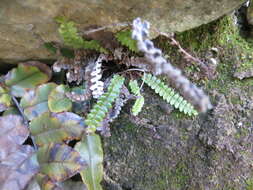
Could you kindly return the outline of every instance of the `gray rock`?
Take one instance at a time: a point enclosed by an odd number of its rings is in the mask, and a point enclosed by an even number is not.
[[[55,57],[42,46],[43,42],[56,41],[60,41],[57,31],[57,25],[54,20],[55,17],[63,15],[73,20],[78,23],[80,28],[86,28],[92,25],[102,26],[115,23],[130,21],[137,17],[141,17],[151,22],[153,26],[163,32],[182,31],[207,23],[231,11],[246,0],[161,0],[157,1],[149,0],[130,0],[126,1],[120,0],[116,1],[102,0],[49,0],[29,0],[25,1],[13,0],[1,0],[0,5],[0,61],[8,62],[12,62],[29,59],[51,59]]]
[[[253,2],[251,2],[248,8],[247,13],[247,19],[250,25],[251,24],[253,27]]]

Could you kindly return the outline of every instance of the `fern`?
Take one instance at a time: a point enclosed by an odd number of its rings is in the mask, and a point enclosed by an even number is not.
[[[86,121],[86,125],[87,123],[88,127],[87,131],[89,132],[93,132],[95,131],[97,127],[101,126],[101,124],[103,120],[106,116],[109,111],[112,107],[112,104],[116,99],[119,96],[121,88],[124,82],[124,78],[118,75],[114,75],[114,76],[111,81],[109,86],[108,87],[108,91],[99,97],[98,101],[97,102],[92,109],[88,115]]]
[[[142,109],[144,104],[144,97],[142,96],[140,97],[138,97],[135,102],[133,106],[132,107],[132,112],[134,116],[137,116]]]
[[[138,97],[135,102],[132,108],[132,112],[134,116],[137,116],[142,109],[142,108],[144,104],[144,97],[141,95],[140,90],[140,89],[136,80],[130,80],[129,85],[132,93],[134,93],[134,95],[138,96]]]
[[[177,93],[171,88],[170,88],[159,79],[156,77],[150,74],[144,74],[143,78],[142,78],[144,82],[154,90],[158,94],[165,100],[170,104],[179,109],[179,111],[189,115],[189,116],[196,115],[199,113],[194,109],[192,105],[185,100],[184,99],[184,98]]]
[[[132,39],[131,35],[131,31],[129,30],[125,30],[118,32],[116,35],[116,39],[124,46],[128,47],[131,51],[136,52],[138,51],[137,44],[137,42],[136,41]]]
[[[134,95],[139,96],[140,94],[140,89],[136,80],[130,80],[129,85],[132,93],[134,93]]]
[[[107,53],[107,50],[100,46],[99,42],[95,40],[88,41],[82,38],[79,34],[74,22],[72,21],[68,21],[64,18],[62,17],[58,17],[60,18],[56,18],[56,21],[61,24],[60,25],[59,30],[58,28],[59,33],[63,40],[66,45],[77,49],[81,48],[94,50],[98,51],[102,53]]]

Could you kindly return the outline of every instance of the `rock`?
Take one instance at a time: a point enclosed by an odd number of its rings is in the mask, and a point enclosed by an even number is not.
[[[131,22],[134,18],[139,17],[146,19],[152,23],[152,27],[155,27],[163,32],[182,31],[207,23],[231,11],[246,0],[203,0],[199,1],[195,0],[161,0],[157,1],[149,0],[132,0],[126,1],[120,0],[116,1],[102,0],[104,1],[76,0],[35,0],[33,1],[5,0],[0,1],[0,15],[0,62],[13,62],[30,59],[51,59],[56,58],[42,46],[43,42],[60,41],[57,31],[57,25],[53,19],[57,16],[64,16],[74,21],[79,24],[78,26],[83,29],[93,25],[102,26],[114,23],[129,21]]]
[[[248,8],[247,13],[247,19],[249,24],[253,26],[253,2],[251,2]]]
[[[247,69],[249,70],[235,72],[233,76],[241,80],[247,78],[253,77],[253,67],[251,68]]]

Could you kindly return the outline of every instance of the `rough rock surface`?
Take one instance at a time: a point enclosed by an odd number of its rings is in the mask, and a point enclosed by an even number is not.
[[[53,19],[57,16],[65,16],[80,24],[79,27],[83,29],[93,25],[102,26],[115,23],[130,21],[137,17],[142,17],[150,21],[153,26],[164,32],[173,31],[183,31],[211,21],[229,12],[246,0],[161,0],[157,1],[149,0],[130,0],[126,1],[120,0],[116,1],[108,0],[98,0],[94,1],[86,0],[36,0],[30,1],[10,0],[1,0],[0,5],[0,61],[9,62],[14,62],[19,60],[32,59],[50,59],[55,57],[42,46],[43,42],[54,41],[59,41],[59,37],[57,33],[57,26]]]
[[[145,111],[140,116],[141,122],[137,124],[126,114],[121,117],[118,122],[112,128],[113,132],[112,137],[104,139],[105,151],[105,170],[107,174],[106,183],[108,190],[151,190],[155,189],[164,190],[182,190],[186,189],[191,190],[228,190],[232,189],[241,190],[249,189],[252,177],[253,137],[252,133],[253,125],[252,113],[253,103],[253,99],[249,99],[249,95],[238,88],[234,88],[227,97],[214,91],[210,96],[215,97],[215,108],[208,114],[200,116],[198,119],[194,120],[172,116],[161,109],[161,105],[165,103],[150,91],[146,89],[145,106]],[[232,104],[229,99],[237,94],[241,99],[240,103]]]
[[[106,190],[151,190],[155,189],[166,190],[253,190],[253,148],[253,77],[243,80],[233,78],[236,62],[243,62],[241,55],[242,42],[237,39],[241,39],[237,32],[233,32],[233,20],[221,19],[220,23],[216,22],[184,33],[183,40],[190,40],[189,46],[197,47],[205,51],[218,47],[216,53],[217,67],[215,79],[209,81],[205,87],[212,100],[214,108],[207,113],[194,118],[188,118],[176,111],[164,106],[165,102],[151,90],[144,85],[143,93],[145,97],[144,109],[137,118],[128,117],[131,107],[124,108],[123,113],[116,123],[112,127],[112,137],[104,138],[105,164],[106,179],[105,177]],[[176,58],[172,63],[179,65],[183,60],[177,61],[179,54],[169,54],[170,59]],[[193,73],[198,74],[190,64],[190,75],[193,80]],[[253,44],[247,44],[247,48],[253,48]],[[195,32],[197,41],[193,40]],[[201,36],[201,41],[198,45],[199,36]],[[187,70],[186,65],[183,70]],[[243,51],[245,55],[247,51]]]

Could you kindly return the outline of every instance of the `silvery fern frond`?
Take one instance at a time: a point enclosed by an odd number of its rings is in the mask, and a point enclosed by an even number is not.
[[[169,61],[164,58],[161,50],[155,47],[154,46],[153,42],[148,39],[149,33],[150,24],[146,21],[142,22],[140,18],[138,18],[133,21],[133,25],[132,38],[137,40],[138,49],[143,52],[145,56],[152,66],[152,71],[155,75],[159,75],[163,74],[167,76],[170,80],[173,85],[180,91],[185,98],[193,104],[198,111],[203,112],[207,111],[208,109],[212,108],[209,98],[202,90],[190,82],[187,78],[183,76],[180,70],[172,66]]]

